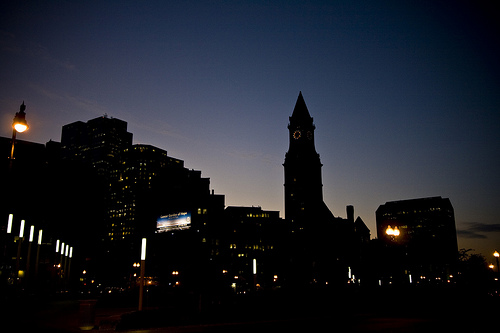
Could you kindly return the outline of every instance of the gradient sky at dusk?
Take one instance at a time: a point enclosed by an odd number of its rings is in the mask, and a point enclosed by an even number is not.
[[[209,177],[215,193],[226,195],[226,205],[260,206],[265,210],[280,210],[283,217],[283,160],[288,147],[288,120],[301,90],[316,127],[316,148],[323,164],[324,200],[335,215],[345,217],[345,205],[354,205],[356,216],[360,215],[376,238],[375,209],[387,201],[436,196],[450,198],[455,210],[460,248],[473,248],[489,257],[494,248],[500,249],[500,61],[499,11],[491,7],[458,1],[3,1],[0,5],[0,92],[1,136],[10,137],[12,118],[24,99],[30,128],[20,139],[42,143],[60,140],[62,126],[75,121],[87,121],[105,114],[126,121],[136,143],[150,144],[167,150],[170,156],[185,160],[185,167],[201,170],[204,177]]]

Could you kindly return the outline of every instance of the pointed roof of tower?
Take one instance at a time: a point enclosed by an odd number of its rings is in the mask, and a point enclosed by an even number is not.
[[[299,92],[299,95],[296,102],[291,118],[293,118],[299,120],[310,120],[311,118],[303,97],[301,92]]]

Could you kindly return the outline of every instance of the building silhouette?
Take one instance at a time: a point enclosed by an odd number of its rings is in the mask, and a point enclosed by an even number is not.
[[[369,230],[360,218],[354,221],[354,206],[347,206],[347,219],[335,217],[323,200],[323,188],[321,172],[322,165],[314,144],[315,134],[315,127],[301,92],[299,95],[289,121],[289,148],[285,155],[284,171],[285,217],[292,230],[292,244],[297,244],[290,248],[291,257],[289,259],[290,264],[288,276],[297,280],[292,284],[324,284],[328,283],[343,284],[348,280],[348,272],[351,266],[361,272],[360,255],[361,243],[369,240]]]
[[[388,202],[379,206],[376,212],[377,235],[378,239],[385,247],[382,257],[392,257],[392,260],[385,260],[386,264],[392,261],[393,265],[383,265],[386,274],[392,273],[394,278],[401,277],[402,273],[408,276],[402,278],[407,282],[411,281],[408,275],[412,274],[412,282],[417,282],[420,277],[442,281],[447,280],[453,266],[456,262],[458,253],[457,238],[453,206],[448,198],[434,197],[423,198]],[[386,231],[398,229],[398,233]]]
[[[221,251],[223,266],[224,276],[236,291],[245,290],[251,290],[255,288],[280,288],[283,270],[283,260],[286,256],[285,249],[285,242],[288,236],[288,231],[285,221],[279,217],[279,211],[266,211],[259,207],[238,207],[230,206],[225,209],[224,218],[226,225],[223,239],[225,252]],[[254,277],[253,266],[254,259],[256,264],[256,272]]]
[[[80,169],[79,173],[91,175],[103,184],[99,193],[88,193],[101,197],[104,206],[100,216],[96,216],[99,226],[94,226],[103,255],[98,270],[108,271],[110,280],[117,279],[128,272],[139,255],[141,238],[154,236],[158,217],[166,214],[188,212],[193,216],[193,227],[199,232],[207,226],[208,221],[217,214],[222,214],[224,207],[224,197],[210,192],[210,179],[201,177],[201,171],[185,169],[183,161],[169,156],[165,150],[150,145],[132,144],[132,133],[127,132],[127,123],[122,120],[103,116],[85,122],[79,121],[63,126],[61,141],[61,160]]]
[[[89,164],[96,170],[97,174],[106,178],[110,179],[117,176],[114,172],[124,150],[132,145],[132,133],[127,132],[127,122],[117,119],[103,116],[85,122],[79,121],[69,124],[63,126],[61,137],[61,156],[63,160],[71,160]]]
[[[363,277],[362,261],[364,249],[370,238],[370,232],[360,217],[355,219],[353,206],[346,206],[347,218],[335,217],[323,200],[321,172],[322,165],[314,144],[315,126],[300,92],[289,122],[289,148],[285,155],[284,168],[285,219],[280,218],[278,211],[266,211],[259,207],[225,207],[225,197],[210,190],[210,179],[201,176],[201,171],[186,168],[183,161],[169,156],[166,150],[150,145],[132,143],[132,133],[128,132],[126,121],[105,116],[63,125],[60,143],[51,141],[44,145],[19,142],[17,172],[29,167],[30,186],[38,191],[29,191],[29,204],[34,218],[41,220],[57,235],[62,235],[76,247],[85,260],[82,264],[88,273],[86,279],[97,278],[107,285],[132,283],[133,263],[139,262],[141,237],[148,237],[148,270],[152,277],[165,285],[182,281],[182,285],[191,290],[210,290],[215,287],[241,292],[259,288],[291,288],[315,285],[343,285],[349,282],[349,272],[355,272],[358,277]],[[178,227],[172,219],[180,216],[188,218]],[[4,150],[8,151],[9,139],[0,141]],[[257,266],[257,274],[253,274],[254,258]],[[10,197],[4,202],[13,203]]]

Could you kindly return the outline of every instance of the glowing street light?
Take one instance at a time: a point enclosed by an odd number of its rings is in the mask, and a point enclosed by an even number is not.
[[[71,267],[71,265],[73,253],[73,247],[69,247],[69,253],[68,255],[69,261],[67,273],[67,279],[69,282]]]
[[[147,242],[146,238],[142,238],[141,249],[141,261],[145,261],[146,259],[146,242]]]
[[[496,259],[497,267],[497,271],[500,275],[499,259],[500,255],[498,251],[496,249],[495,252],[493,254]]]
[[[386,234],[389,235],[394,235],[394,231],[390,225],[389,224],[386,230]]]
[[[12,165],[14,158],[14,151],[16,136],[17,132],[21,133],[27,130],[28,129],[28,125],[25,118],[26,116],[25,111],[26,107],[23,100],[23,104],[20,107],[20,111],[15,114],[12,125],[13,129],[12,142],[10,160],[10,169],[12,169]]]
[[[35,229],[34,225],[32,225],[30,226],[29,241],[28,252],[26,266],[26,270],[27,278],[29,279],[30,266],[31,258],[31,249],[34,237],[34,229]]]
[[[400,232],[397,226],[394,227],[394,230],[389,224],[386,230],[386,233],[387,235],[396,237],[400,235]]]
[[[64,248],[64,245],[63,248],[61,252],[61,255],[64,255],[63,272],[64,272],[66,279],[67,277],[67,269],[69,250],[69,244],[66,244]],[[61,260],[62,262],[62,257]]]
[[[20,265],[21,247],[24,236],[24,234],[25,220],[21,220],[19,235],[18,244],[18,249],[16,261],[16,270],[18,274],[18,278],[20,276],[19,271]]]
[[[255,259],[253,259],[252,267],[254,283],[254,288],[257,288],[257,260]]]
[[[24,236],[24,230],[25,224],[25,220],[21,220],[19,235],[19,238],[23,238]]]
[[[144,285],[145,265],[146,253],[146,242],[147,242],[146,238],[142,238],[141,249],[141,254],[140,275],[140,281],[139,296],[139,300],[138,311],[142,311],[143,307],[143,303]]]
[[[41,229],[40,228],[38,236],[38,240],[37,244],[40,245],[42,244],[42,238],[43,230]]]
[[[8,222],[7,227],[7,233],[10,234],[11,234],[12,230],[13,216],[13,214],[9,214]]]
[[[30,243],[33,242],[34,234],[34,227],[35,229],[34,225],[31,225],[30,228],[29,241]]]
[[[25,111],[26,107],[23,100],[23,103],[20,107],[20,111],[16,112],[15,116],[13,120],[13,129],[17,132],[21,133],[27,130],[29,126],[27,124]]]
[[[37,248],[37,252],[35,266],[35,277],[39,276],[38,275],[39,256],[40,254],[40,247],[42,243],[42,237],[43,231],[44,230],[40,229],[38,235]]]

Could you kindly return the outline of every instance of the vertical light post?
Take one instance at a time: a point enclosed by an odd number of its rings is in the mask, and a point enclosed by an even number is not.
[[[403,268],[406,266],[406,260],[404,260],[404,253],[399,246],[403,245],[398,240],[401,234],[400,230],[399,230],[398,226],[391,227],[389,224],[385,232],[387,236],[390,241],[387,245],[391,248],[390,252],[390,256],[397,258],[391,258],[394,260],[390,260],[395,263],[391,265],[392,267],[391,269],[396,276],[400,277],[400,272],[405,272],[402,274],[409,274],[409,272]],[[410,276],[409,278],[410,284],[412,283]]]
[[[68,267],[67,278],[69,282],[70,274],[71,264],[73,253],[73,247],[70,247],[69,250],[69,265]]]
[[[26,116],[25,111],[26,107],[23,100],[23,104],[20,107],[20,111],[16,113],[13,122],[12,126],[13,128],[12,141],[10,158],[10,162],[9,166],[11,171],[12,171],[13,162],[14,158],[14,151],[16,136],[17,132],[21,133],[27,130],[28,129],[28,125],[25,118]]]
[[[16,262],[16,273],[19,278],[20,261],[21,251],[22,242],[24,237],[24,234],[25,220],[21,220],[19,235],[18,244],[18,248]]]
[[[253,259],[252,267],[253,273],[254,287],[256,291],[257,289],[257,260],[255,259]]]
[[[69,253],[69,244],[66,244],[64,250],[64,264],[63,269],[65,276],[66,279],[67,277],[67,265]]]
[[[26,266],[26,276],[28,280],[29,278],[30,266],[31,256],[31,252],[32,244],[34,237],[34,225],[31,225],[30,228],[29,240],[28,251]]]
[[[60,269],[60,279],[63,279],[65,273],[63,265],[64,254],[65,244],[64,242],[61,242],[60,255],[59,265]]]
[[[8,222],[7,227],[7,233],[10,234],[12,233],[13,215],[14,214],[9,214]]]
[[[499,260],[500,255],[499,253],[496,249],[495,252],[493,254],[496,259],[497,269],[497,273],[499,273],[500,275]]]
[[[54,267],[56,266],[58,262],[57,258],[59,253],[60,241],[58,238],[56,241],[55,253],[54,266]]]
[[[139,297],[139,301],[138,310],[141,311],[143,310],[143,304],[144,284],[145,269],[146,251],[146,238],[142,238],[141,250],[141,254],[140,275],[140,280]]]
[[[12,232],[13,216],[13,214],[9,214],[7,225],[7,230],[6,230],[8,235],[6,240],[4,243],[4,251],[3,255],[6,259],[7,257],[8,247],[8,243],[9,243],[11,239],[10,236]]]
[[[40,254],[40,247],[42,243],[42,238],[43,230],[40,229],[38,235],[37,248],[37,252],[35,266],[35,277],[39,276],[38,275],[39,258]]]

